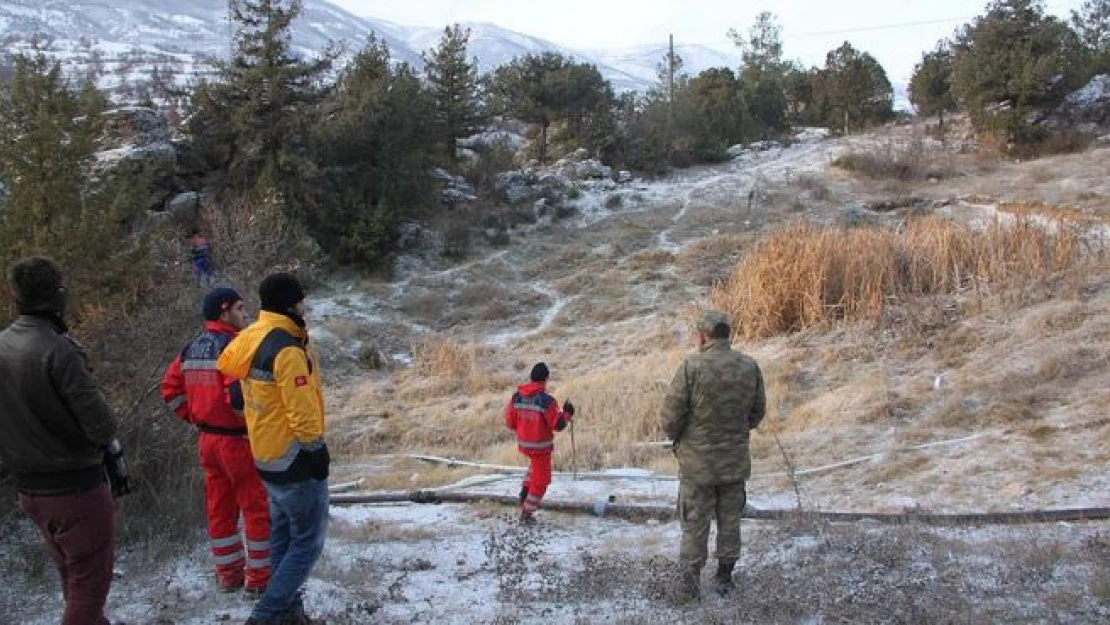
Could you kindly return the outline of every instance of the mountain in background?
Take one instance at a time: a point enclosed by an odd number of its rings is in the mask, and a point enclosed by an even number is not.
[[[231,50],[232,31],[227,16],[228,0],[0,0],[0,49],[12,53],[32,51],[34,45],[51,57],[61,60],[69,75],[98,74],[101,87],[112,93],[117,100],[133,100],[149,81],[155,67],[172,74],[180,85],[212,73],[214,59],[226,58]],[[657,82],[657,68],[666,55],[666,43],[615,49],[579,50],[487,23],[464,23],[471,31],[469,51],[484,74],[519,56],[552,51],[595,65],[617,92],[646,89]],[[325,0],[305,0],[302,14],[294,25],[294,46],[305,55],[316,55],[333,43],[343,44],[344,59],[352,58],[373,32],[389,46],[394,59],[422,69],[421,53],[439,43],[443,28],[408,27],[377,19],[357,16]],[[712,67],[728,67],[735,70],[741,65],[739,51],[698,44],[678,44],[675,51],[684,61],[683,72],[693,75]]]
[[[583,62],[594,64],[602,75],[611,83],[615,91],[645,90],[655,82],[654,76],[649,80],[645,80],[623,67],[609,63],[601,56],[585,51],[573,49],[547,40],[513,31],[490,23],[466,22],[459,25],[471,30],[468,49],[469,55],[477,59],[480,72],[487,73],[519,56],[549,52],[556,52]],[[427,50],[437,45],[443,33],[444,28],[414,27],[409,29],[408,46],[414,50]]]
[[[641,81],[652,83],[658,82],[659,69],[666,61],[669,45],[664,42],[657,44],[649,44],[618,48],[594,49],[593,54],[605,64],[620,67],[624,71],[631,74]],[[703,44],[691,44],[675,43],[675,53],[682,61],[681,72],[690,75],[695,75],[706,69],[718,67],[725,67],[737,72],[743,61],[738,49],[721,49]]]

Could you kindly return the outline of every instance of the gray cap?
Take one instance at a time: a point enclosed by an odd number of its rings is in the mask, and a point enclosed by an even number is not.
[[[716,329],[721,325],[731,329],[731,323],[729,317],[725,314],[721,312],[713,310],[707,310],[701,316],[696,324],[696,328],[699,332],[710,335],[714,334]]]

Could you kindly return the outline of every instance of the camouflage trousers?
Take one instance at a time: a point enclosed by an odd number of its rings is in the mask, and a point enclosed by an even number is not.
[[[714,485],[700,485],[691,481],[680,480],[677,513],[683,533],[681,541],[679,557],[683,565],[700,571],[707,559],[707,545],[711,521],[716,520],[717,528],[716,557],[721,560],[739,560],[741,548],[740,523],[742,511],[746,503],[746,491],[744,482]]]

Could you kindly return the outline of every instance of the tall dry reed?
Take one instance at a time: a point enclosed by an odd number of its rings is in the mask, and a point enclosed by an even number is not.
[[[730,314],[741,337],[751,339],[798,331],[829,321],[879,321],[886,306],[912,297],[964,293],[981,295],[1048,278],[1083,262],[1081,236],[1060,224],[1053,228],[1025,218],[999,221],[977,228],[934,218],[911,221],[900,231],[884,228],[842,229],[797,223],[767,238],[741,260],[727,280],[710,290],[710,304]]]

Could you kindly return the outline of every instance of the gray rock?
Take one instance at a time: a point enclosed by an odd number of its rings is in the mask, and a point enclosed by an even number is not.
[[[1035,122],[1040,123],[1049,128],[1069,128],[1092,135],[1105,134],[1110,128],[1110,74],[1103,74],[1094,77],[1082,88],[1068,95],[1062,104],[1054,110],[1039,115]]]
[[[171,137],[168,121],[160,112],[150,108],[133,106],[109,110],[102,113],[103,131],[99,141],[101,150],[111,150],[130,147],[170,143]]]
[[[177,164],[177,149],[170,139],[169,125],[164,115],[154,109],[143,107],[124,107],[103,112],[104,130],[98,141],[101,150],[95,154],[94,177],[102,181],[110,181],[118,177],[129,179],[145,179],[148,183],[137,200],[140,204],[136,209],[159,211],[164,209],[164,204],[175,189],[175,172]]]
[[[175,195],[165,203],[165,208],[167,212],[173,215],[180,215],[195,211],[200,207],[200,194],[197,192],[186,192]]]
[[[625,184],[633,182],[633,176],[631,172],[626,170],[619,170],[617,177],[617,182],[621,184]]]

